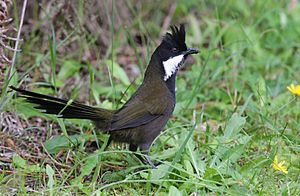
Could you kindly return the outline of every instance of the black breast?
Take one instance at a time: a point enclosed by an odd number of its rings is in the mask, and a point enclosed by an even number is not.
[[[174,74],[166,81],[166,85],[171,93],[174,99],[175,102],[176,100],[175,88],[176,86],[176,74]]]

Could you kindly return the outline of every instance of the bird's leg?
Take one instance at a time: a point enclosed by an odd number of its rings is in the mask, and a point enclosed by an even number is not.
[[[142,144],[140,145],[140,149],[142,153],[143,154],[144,154],[143,160],[145,161],[142,161],[146,164],[150,165],[153,169],[156,169],[156,167],[152,162],[148,155],[149,150],[150,146],[149,144]]]
[[[147,153],[142,153],[145,154],[144,157],[145,158],[144,161],[145,164],[149,164],[152,168],[152,169],[156,169],[156,167],[152,162],[148,155],[148,151]],[[145,161],[146,158],[146,163]]]
[[[129,150],[133,152],[136,152],[138,147],[138,146],[134,144],[130,144],[129,146]],[[145,160],[143,158],[140,154],[135,154],[136,157],[144,163]]]
[[[90,146],[96,148],[96,149],[100,149],[102,151],[106,151],[112,140],[110,136],[109,137],[106,142],[105,140],[104,142],[101,146],[98,141],[92,141],[90,145]]]
[[[129,146],[129,150],[133,152],[135,152],[137,150],[138,146],[134,144],[130,144]]]
[[[148,152],[149,146],[147,148],[147,145],[141,145],[140,147],[142,155],[143,154],[145,155],[143,156],[139,154],[136,154],[136,157],[140,160],[145,164],[147,164],[151,166],[152,168],[156,168],[154,164],[152,162],[148,156]],[[129,150],[133,152],[136,152],[138,147],[138,145],[132,144],[129,145]]]

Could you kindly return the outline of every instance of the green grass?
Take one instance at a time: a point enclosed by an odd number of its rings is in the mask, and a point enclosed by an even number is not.
[[[193,56],[193,63],[188,63],[179,73],[177,79],[177,106],[165,129],[152,145],[150,155],[154,162],[161,163],[157,169],[150,169],[140,163],[125,145],[115,144],[106,149],[107,135],[97,132],[88,121],[76,120],[59,120],[52,116],[39,113],[21,99],[13,99],[11,93],[1,96],[5,113],[15,113],[26,126],[21,137],[10,136],[14,141],[17,149],[22,149],[20,142],[32,144],[35,136],[30,135],[30,131],[40,130],[46,133],[45,140],[36,142],[42,153],[37,155],[35,149],[29,146],[26,150],[28,157],[16,149],[11,159],[12,170],[4,169],[0,176],[1,191],[16,192],[22,195],[26,193],[56,195],[72,193],[91,195],[190,195],[194,192],[198,195],[295,195],[300,192],[300,140],[299,135],[300,109],[300,99],[287,91],[286,86],[300,83],[300,25],[300,3],[289,11],[289,2],[282,1],[178,1],[176,8],[171,14],[172,24],[186,23],[187,33],[187,46],[200,48],[200,54]],[[113,1],[114,9],[104,8],[113,20],[108,23],[107,45],[100,47],[96,36],[86,30],[85,22],[89,22],[83,1],[79,1],[77,9],[79,14],[74,20],[75,29],[62,25],[68,36],[61,36],[61,27],[54,26],[46,36],[37,30],[49,19],[37,20],[22,46],[23,52],[19,54],[16,66],[17,71],[10,84],[27,86],[31,90],[42,93],[59,95],[106,108],[116,108],[129,98],[142,80],[143,72],[153,50],[157,44],[162,24],[173,2],[161,2],[159,9],[155,3],[141,3],[137,6],[135,1],[126,1],[123,8],[129,12],[130,22],[125,17],[122,26],[118,21],[121,11],[117,1]],[[125,52],[124,46],[130,46],[134,61],[141,70],[141,74],[131,85],[125,72],[118,63],[118,51]],[[288,166],[288,174],[273,170],[272,165],[275,155]],[[89,152],[91,140],[96,142],[97,150]],[[135,42],[136,35],[143,37],[141,44]],[[38,124],[33,120],[38,118],[46,119]],[[93,54],[86,59],[86,53],[89,49]],[[137,53],[143,49],[144,55]],[[5,163],[0,160],[0,167]],[[114,25],[120,28],[114,29]]]

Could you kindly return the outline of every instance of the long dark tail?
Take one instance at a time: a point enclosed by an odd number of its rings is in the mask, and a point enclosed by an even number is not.
[[[44,113],[57,115],[62,118],[84,119],[88,119],[96,122],[97,126],[103,128],[107,126],[107,123],[109,123],[113,113],[113,111],[100,108],[97,108],[85,105],[75,102],[65,100],[46,95],[41,94],[28,91],[18,88],[11,86],[9,87],[18,92],[20,97],[26,98],[27,101],[37,105],[33,107],[40,110]]]

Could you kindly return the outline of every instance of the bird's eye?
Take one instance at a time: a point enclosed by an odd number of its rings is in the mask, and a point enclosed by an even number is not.
[[[173,47],[175,48],[172,48],[173,53],[174,52],[177,52],[178,51],[177,48]]]

